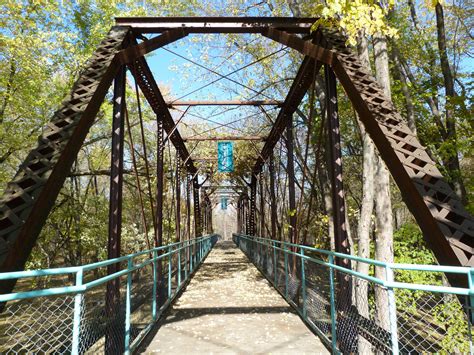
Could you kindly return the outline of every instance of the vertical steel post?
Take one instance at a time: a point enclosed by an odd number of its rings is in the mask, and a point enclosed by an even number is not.
[[[277,207],[276,203],[275,182],[275,176],[274,157],[273,152],[270,157],[269,165],[270,183],[270,190],[271,224],[271,239],[277,239]]]
[[[256,176],[252,174],[251,180],[250,193],[250,208],[249,225],[250,229],[248,234],[254,236],[255,236],[256,216],[256,198],[257,182],[257,178]]]
[[[157,146],[156,187],[156,216],[155,247],[161,247],[163,244],[163,207],[164,185],[164,138],[163,117],[157,115]],[[165,297],[163,266],[163,259],[159,259],[157,267],[158,289],[157,298],[158,296],[158,305],[161,306],[160,301],[161,299],[164,303]],[[163,251],[161,248],[158,252],[159,256],[163,254]]]
[[[242,233],[241,226],[241,197],[240,194],[237,203],[237,232],[238,234]]]
[[[193,238],[191,238],[191,184],[192,184],[190,175],[188,173],[186,176],[186,227],[187,233],[186,238],[188,241]],[[191,257],[191,245],[190,241],[187,245],[186,252],[186,264],[191,263],[192,258]],[[189,264],[189,272],[192,269],[191,264]]]
[[[289,241],[292,243],[297,244],[297,231],[296,202],[295,174],[294,159],[294,149],[293,126],[293,122],[292,117],[288,117],[287,124],[287,137],[286,141],[287,151],[287,166],[288,180],[289,214]]]
[[[200,187],[198,182],[198,178],[196,175],[193,180],[193,184],[194,212],[195,235],[195,237],[198,237],[202,235],[202,220],[200,204],[200,198],[199,193]]]
[[[109,219],[108,248],[108,259],[120,257],[121,247],[122,209],[123,175],[124,130],[125,104],[125,92],[126,70],[124,65],[119,71],[114,82],[113,114],[112,129],[111,165],[110,186]],[[106,300],[106,313],[107,317],[110,321],[107,326],[105,340],[105,353],[116,353],[123,352],[124,336],[123,322],[117,319],[120,315],[120,278],[115,278],[107,283]],[[107,266],[107,272],[109,275],[119,271],[120,267],[119,263],[115,263]],[[116,327],[120,329],[113,329]]]
[[[176,211],[176,241],[181,241],[181,162],[179,154],[179,152],[177,149],[176,156]]]
[[[82,313],[83,293],[78,292],[75,296],[74,307],[73,336],[73,340],[72,347],[71,351],[72,355],[78,355],[80,346],[80,334]],[[81,268],[76,274],[76,279],[75,286],[82,286],[83,282],[83,269]]]
[[[338,108],[336,77],[334,73],[329,65],[325,65],[326,101],[327,114],[330,161],[330,172],[333,207],[333,215],[335,246],[336,251],[341,253],[350,254],[350,248],[345,221],[345,198],[343,184],[342,158]],[[352,280],[350,275],[339,272],[337,275],[338,287],[338,298],[352,300]],[[350,331],[357,335],[357,329],[352,319],[348,319],[344,324],[345,329],[340,331]],[[336,260],[336,264],[346,268],[351,269],[351,263],[349,259],[338,258]],[[347,311],[350,307],[350,301],[343,303],[341,311]],[[345,351],[345,349],[340,350]]]
[[[345,220],[345,197],[343,183],[342,158],[338,109],[336,78],[334,73],[329,65],[325,65],[326,95],[327,118],[329,132],[328,136],[329,140],[331,165],[330,170],[332,195],[334,215],[333,218],[334,222],[335,244],[337,252],[350,254],[350,249]],[[351,269],[350,259],[337,258],[336,264]]]

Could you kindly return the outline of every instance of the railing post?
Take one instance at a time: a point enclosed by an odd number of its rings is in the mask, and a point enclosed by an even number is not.
[[[388,298],[389,320],[392,348],[392,354],[397,355],[399,354],[398,335],[397,319],[397,315],[394,289],[391,287],[387,287]],[[394,277],[393,270],[388,264],[385,268],[386,272],[386,280],[390,283],[394,281]]]
[[[172,279],[172,246],[169,246],[168,249],[168,299],[171,299],[172,283],[171,285]]]
[[[153,288],[152,293],[153,291],[152,300],[152,315],[153,321],[157,321],[157,284],[158,280],[157,273],[158,272],[157,267],[157,263],[162,261],[158,259],[158,253],[156,249],[154,249],[153,252],[153,264],[152,262],[153,268]]]
[[[336,314],[335,299],[334,276],[334,271],[332,266],[334,265],[334,256],[329,254],[329,265],[330,263],[329,272],[329,278],[330,278],[329,282],[330,286],[330,304],[331,326],[331,330],[332,352],[333,354],[337,354],[337,347],[336,318],[337,320]]]
[[[83,293],[79,292],[75,296],[74,310],[73,331],[73,340],[72,347],[71,351],[72,355],[79,355],[80,337],[81,316],[82,311]],[[83,269],[81,268],[76,274],[76,281],[75,286],[82,286],[83,282]]]
[[[184,251],[185,265],[184,269],[185,275],[185,280],[187,280],[188,276],[188,251],[189,245],[188,241],[185,241],[184,244]]]
[[[288,257],[286,244],[284,244],[284,260],[285,278],[285,297],[288,298]]]
[[[131,298],[132,278],[132,274],[131,270],[133,266],[133,260],[130,256],[127,260],[127,275],[126,298],[125,321],[125,354],[129,354],[130,352],[131,323]]]
[[[190,241],[190,243],[188,247],[189,247],[190,259],[190,273],[194,272],[193,271],[193,247],[194,241]]]
[[[273,241],[272,244],[273,249],[274,267],[274,282],[276,288],[277,286],[277,255],[276,246],[276,242]]]
[[[304,257],[305,255],[304,250],[301,246],[300,248],[301,254],[301,280],[303,306],[302,308],[303,318],[306,319],[306,288],[305,269],[305,261]]]
[[[179,245],[178,250],[178,289],[181,285],[181,249],[181,245]]]
[[[471,268],[468,274],[468,284],[470,292],[470,295],[468,299],[469,304],[468,305],[468,316],[470,324],[474,324],[474,313],[473,309],[474,305],[474,269],[472,268]]]

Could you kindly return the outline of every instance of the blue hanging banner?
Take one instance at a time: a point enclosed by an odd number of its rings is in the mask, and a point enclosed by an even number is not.
[[[228,201],[226,197],[222,197],[221,200],[221,208],[222,210],[226,210],[227,209]]]
[[[234,171],[233,156],[233,143],[231,142],[218,142],[218,172],[223,172],[225,173]]]

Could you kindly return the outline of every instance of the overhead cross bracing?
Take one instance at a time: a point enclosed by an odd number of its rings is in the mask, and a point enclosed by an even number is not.
[[[282,54],[292,48],[304,56],[301,67],[285,99],[267,98],[284,102],[274,108],[278,114],[263,145],[255,154],[255,162],[249,170],[248,192],[240,199],[249,205],[242,215],[251,232],[255,232],[256,196],[258,177],[265,165],[271,165],[270,156],[277,142],[281,140],[285,131],[292,131],[291,118],[323,65],[330,85],[335,86],[336,78],[345,91],[387,165],[409,208],[415,217],[438,261],[444,264],[470,266],[474,265],[473,238],[473,220],[413,133],[350,48],[346,47],[345,38],[336,32],[323,29],[310,33],[310,28],[316,19],[264,18],[126,18],[117,20],[117,24],[101,44],[76,83],[71,96],[54,116],[41,137],[36,148],[32,150],[5,191],[0,203],[0,271],[9,271],[22,269],[61,188],[114,78],[127,66],[163,129],[160,139],[171,141],[176,149],[180,163],[190,176],[188,184],[196,209],[196,231],[202,231],[200,184],[197,178],[199,172],[192,158],[193,149],[183,139],[180,128],[184,121],[177,124],[170,110],[174,101],[165,98],[156,81],[146,59],[143,55],[192,34],[209,33],[249,33],[260,34],[282,45],[278,52]],[[234,124],[239,120],[225,123],[182,109],[185,118],[192,116],[238,130]],[[126,110],[122,105],[123,90],[117,89],[115,113],[121,118]],[[338,151],[334,151],[332,157],[333,185],[342,177],[337,174]],[[333,132],[338,130],[337,108],[334,104],[330,117]],[[189,140],[215,130],[220,126],[197,132],[195,136],[187,136]],[[341,239],[338,248],[344,248],[344,232],[340,224],[334,227],[340,229]],[[12,282],[2,282],[2,292],[12,290]],[[123,140],[123,126],[118,125],[117,141]],[[221,81],[229,76],[212,68]],[[123,162],[118,159],[113,162],[119,173]],[[160,140],[159,152],[165,151],[164,142]],[[333,192],[334,197],[343,196],[340,190]],[[121,216],[117,214],[111,223],[117,223]],[[124,143],[115,150],[119,156]],[[458,280],[454,276],[450,281],[456,285]],[[119,209],[118,204],[120,197],[118,193],[115,207]],[[241,84],[243,88],[255,90],[248,85]],[[147,39],[146,34],[160,34]],[[157,175],[164,176],[157,165]],[[185,97],[177,95],[176,103]],[[244,101],[258,100],[250,97]],[[339,144],[335,136],[334,145]],[[338,99],[334,93],[332,99]]]

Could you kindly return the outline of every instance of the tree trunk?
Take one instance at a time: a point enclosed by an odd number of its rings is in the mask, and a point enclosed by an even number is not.
[[[393,262],[393,239],[392,210],[390,192],[390,176],[385,164],[381,158],[377,156],[375,176],[375,200],[376,222],[377,233],[375,247],[375,257],[377,260],[389,263]],[[386,96],[390,99],[391,95],[389,72],[387,44],[385,36],[374,36],[374,51],[376,75],[376,79],[383,89]],[[388,331],[389,328],[388,299],[387,291],[377,286],[375,296],[377,321],[380,326]],[[376,267],[375,276],[380,279],[385,279],[385,268]]]
[[[449,63],[446,46],[446,40],[443,7],[439,1],[435,7],[437,31],[437,39],[440,58],[441,68],[443,76],[446,96],[446,108],[445,112],[446,118],[446,130],[448,143],[456,148],[445,160],[444,164],[446,168],[450,173],[452,179],[452,183],[456,192],[465,206],[467,202],[466,190],[461,175],[460,168],[457,145],[457,140],[455,120],[455,100],[456,93],[454,87],[454,80]]]
[[[374,205],[374,192],[375,148],[372,141],[361,122],[357,120],[360,128],[363,150],[362,195],[361,204],[358,227],[358,257],[370,258],[370,235],[372,220],[372,216]],[[355,296],[356,300],[356,306],[360,315],[365,318],[369,319],[368,288],[368,282],[361,279],[357,279]],[[361,35],[358,42],[358,48],[359,56],[363,64],[370,70],[370,65],[367,38]],[[359,335],[358,344],[358,348],[360,352],[370,352],[371,348],[370,343],[363,337]],[[369,265],[358,261],[357,266],[357,271],[364,274],[369,274]]]

